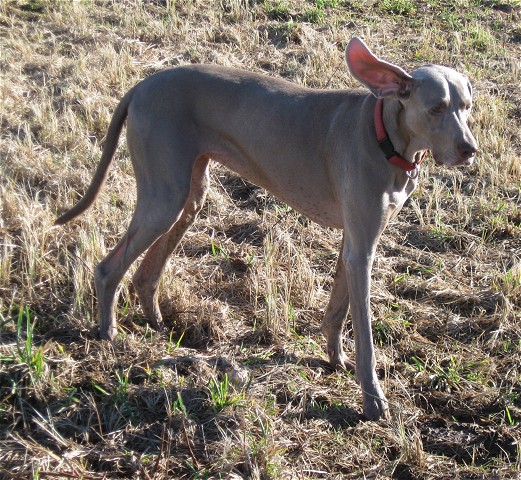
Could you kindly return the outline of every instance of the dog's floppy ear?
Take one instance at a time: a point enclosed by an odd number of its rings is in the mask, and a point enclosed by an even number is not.
[[[353,36],[346,49],[346,60],[351,74],[358,80],[370,89],[375,96],[380,97],[395,95],[400,98],[407,98],[410,94],[412,87],[414,81],[412,77],[399,67],[385,61],[378,59],[359,38]]]

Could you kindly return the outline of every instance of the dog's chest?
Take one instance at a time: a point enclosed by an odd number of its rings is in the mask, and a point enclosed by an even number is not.
[[[412,179],[408,177],[405,183],[400,189],[393,188],[391,191],[387,192],[386,199],[389,220],[394,219],[398,214],[406,201],[412,193],[416,187],[417,182],[416,179]]]

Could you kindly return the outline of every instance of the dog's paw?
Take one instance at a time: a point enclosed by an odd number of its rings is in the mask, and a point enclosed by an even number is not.
[[[344,370],[353,374],[357,373],[356,372],[356,367],[355,363],[351,361],[348,357],[344,356],[343,357],[339,359],[334,362],[330,361],[330,363],[334,369],[339,370]]]
[[[147,319],[148,323],[154,330],[158,332],[162,332],[165,331],[165,326],[164,324],[161,316],[156,316],[148,318]]]
[[[370,420],[389,419],[389,406],[388,402],[379,386],[374,394],[370,394],[364,391],[363,399],[364,405],[363,410],[363,414],[365,419]]]
[[[99,338],[103,340],[107,340],[111,341],[116,337],[117,333],[117,328],[115,327],[110,327],[108,328],[100,328],[99,331]]]
[[[331,349],[328,353],[330,366],[335,370],[345,370],[350,372],[355,373],[355,363],[350,360],[342,351],[339,352]]]

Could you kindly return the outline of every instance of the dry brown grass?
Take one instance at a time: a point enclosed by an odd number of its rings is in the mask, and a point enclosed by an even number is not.
[[[171,478],[515,479],[521,467],[521,135],[520,1],[373,1],[221,0],[80,1],[6,0],[0,6],[1,88],[0,200],[0,478]],[[219,63],[283,77],[305,85],[329,88],[357,86],[347,74],[343,59],[344,44],[355,34],[364,37],[377,53],[410,69],[429,61],[463,69],[472,79],[477,93],[472,125],[482,148],[476,165],[464,171],[425,165],[421,186],[383,237],[374,269],[373,306],[379,373],[392,406],[390,422],[362,422],[359,389],[351,375],[328,369],[319,324],[330,290],[340,233],[316,226],[256,188],[219,167],[212,170],[213,188],[204,210],[170,263],[161,285],[162,303],[170,332],[156,335],[147,328],[129,282],[122,287],[119,302],[120,334],[113,344],[97,341],[92,269],[126,228],[133,206],[135,181],[122,144],[107,186],[93,208],[77,221],[60,229],[51,228],[57,209],[73,203],[84,190],[99,159],[99,147],[117,100],[136,81],[162,68],[193,62]],[[353,354],[352,332],[347,325],[347,351]]]

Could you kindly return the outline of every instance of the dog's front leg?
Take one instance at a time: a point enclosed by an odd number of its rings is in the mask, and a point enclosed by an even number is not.
[[[344,244],[342,252],[342,257],[344,262],[355,341],[356,361],[356,376],[363,392],[364,416],[369,419],[379,419],[388,415],[388,403],[384,395],[376,374],[376,363],[371,326],[370,301],[371,272],[377,244],[386,222],[385,208],[367,199],[366,204],[368,208],[364,213],[353,211],[344,231]]]
[[[344,353],[343,344],[343,327],[349,306],[349,295],[347,285],[347,277],[343,255],[343,240],[342,246],[337,263],[330,300],[323,318],[321,326],[321,330],[327,341],[327,351],[331,366],[335,368],[344,369],[355,371],[354,362],[350,361]]]
[[[376,364],[371,327],[370,304],[370,278],[373,259],[371,255],[358,254],[352,250],[344,256],[351,309],[352,320],[355,339],[356,361],[356,376],[362,390],[365,418],[373,420],[387,416],[388,404],[379,383],[376,373]]]

